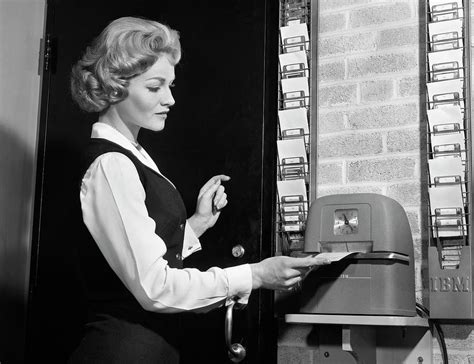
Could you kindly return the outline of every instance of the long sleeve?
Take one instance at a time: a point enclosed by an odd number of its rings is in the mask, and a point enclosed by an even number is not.
[[[222,269],[215,267],[203,272],[192,268],[180,269],[170,268],[163,257],[166,251],[166,246],[163,240],[155,234],[155,221],[149,217],[145,204],[145,193],[134,164],[125,156],[119,153],[106,153],[97,158],[87,171],[82,182],[80,196],[84,222],[110,266],[145,309],[150,311],[169,312],[208,310],[223,303],[228,299],[238,296],[241,303],[246,303],[251,291],[252,281],[250,268],[248,264]],[[185,239],[197,239],[191,230],[185,234]],[[197,246],[193,243],[187,243],[188,246]],[[186,229],[191,229],[187,223]]]

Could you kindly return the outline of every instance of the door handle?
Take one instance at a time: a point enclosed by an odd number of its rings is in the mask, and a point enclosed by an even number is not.
[[[232,249],[232,253],[233,257],[237,258],[241,258],[243,257],[245,253],[245,249],[244,248],[241,244],[236,244]]]
[[[228,350],[228,354],[229,358],[232,362],[237,363],[241,362],[246,356],[246,350],[244,346],[239,343],[232,343],[232,336],[233,314],[233,308],[236,302],[233,298],[232,303],[227,306],[227,309],[225,319],[225,339]]]

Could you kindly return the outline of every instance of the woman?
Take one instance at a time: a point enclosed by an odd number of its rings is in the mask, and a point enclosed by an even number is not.
[[[178,33],[159,23],[143,19],[127,17],[118,19],[108,25],[73,68],[71,79],[72,96],[83,110],[100,113],[98,120],[93,126],[90,142],[84,156],[80,197],[84,223],[90,234],[80,247],[84,276],[91,312],[83,340],[71,358],[71,362],[103,362],[178,363],[179,356],[180,313],[191,311],[204,311],[220,306],[233,299],[246,303],[252,290],[260,288],[287,290],[294,289],[312,266],[329,263],[313,257],[304,258],[274,257],[260,262],[222,269],[215,267],[204,272],[193,269],[183,269],[182,260],[201,248],[198,238],[218,220],[221,211],[228,202],[223,183],[231,178],[225,175],[213,176],[201,189],[198,196],[196,212],[188,219],[181,197],[172,183],[162,175],[154,162],[136,140],[141,128],[156,131],[164,129],[168,111],[175,103],[171,91],[175,77],[175,65],[179,62],[181,53]]]

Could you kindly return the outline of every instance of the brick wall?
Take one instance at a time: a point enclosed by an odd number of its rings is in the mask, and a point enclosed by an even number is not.
[[[423,103],[424,97],[424,2],[415,0],[390,1],[374,0],[319,0],[319,47],[318,68],[319,86],[317,91],[319,96],[318,119],[318,197],[330,194],[364,192],[380,193],[396,200],[406,209],[411,228],[415,247],[416,295],[418,301],[429,307],[428,296],[426,208],[426,172],[425,139],[426,122]],[[280,326],[279,350],[279,363],[313,363],[316,356],[308,340],[311,334],[311,326]],[[474,326],[465,324],[443,326],[450,359],[450,363],[474,364]],[[442,363],[437,342],[433,341],[433,363]]]
[[[389,196],[400,202],[407,212],[416,246],[417,298],[422,299],[421,269],[426,267],[421,262],[422,224],[421,180],[426,159],[423,155],[424,143],[421,136],[425,128],[425,121],[420,110],[420,102],[424,78],[420,71],[421,64],[420,43],[425,40],[420,35],[420,6],[418,1],[321,0],[320,5],[319,66],[318,163],[318,196],[337,193],[372,192]],[[333,18],[339,19],[336,26]]]

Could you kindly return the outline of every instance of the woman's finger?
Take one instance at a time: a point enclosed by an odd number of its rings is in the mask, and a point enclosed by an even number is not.
[[[329,264],[332,262],[330,260],[323,258],[319,258],[316,256],[310,256],[301,258],[296,258],[290,259],[292,260],[288,262],[288,266],[292,268],[306,268],[311,267],[317,265],[324,265]]]
[[[215,193],[213,199],[215,203],[216,203],[221,199],[225,192],[225,187],[221,185],[219,185],[218,188]]]
[[[220,185],[221,182],[230,180],[230,177],[222,174],[223,175],[217,175],[208,180],[203,186],[200,190],[199,194],[199,198],[201,196],[216,184]]]
[[[217,181],[201,194],[200,197],[201,198],[212,200],[213,200],[215,194],[221,186],[220,185],[220,180],[217,180]]]
[[[294,287],[298,286],[301,281],[302,283],[302,278],[301,276],[297,276],[297,277],[292,278],[286,281],[285,284],[285,289],[290,290],[294,289]]]
[[[223,186],[220,186],[217,190],[213,198],[213,202],[216,207],[219,207],[220,203],[223,203],[227,197],[227,195],[224,191],[224,190]]]
[[[301,268],[293,268],[287,269],[285,273],[285,277],[288,279],[291,279],[295,277],[300,277],[306,274],[310,269],[309,267],[305,267]]]

